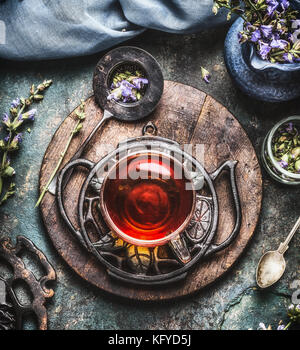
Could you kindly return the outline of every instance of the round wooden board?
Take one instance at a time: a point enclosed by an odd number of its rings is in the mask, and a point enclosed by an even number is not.
[[[58,212],[55,197],[47,193],[41,206],[41,212],[48,233],[56,249],[71,268],[83,278],[99,288],[115,295],[140,300],[164,300],[189,295],[212,283],[229,270],[241,254],[254,233],[260,213],[262,197],[262,181],[259,163],[252,145],[244,130],[232,114],[223,106],[210,96],[192,87],[171,81],[165,81],[165,85],[163,97],[154,113],[147,118],[137,123],[132,124],[111,120],[95,136],[85,153],[84,157],[92,161],[100,160],[109,150],[107,143],[116,147],[119,142],[130,137],[140,136],[143,125],[150,120],[158,126],[158,135],[175,140],[181,144],[204,144],[204,165],[208,172],[212,172],[223,162],[229,159],[238,161],[237,172],[237,181],[241,202],[243,219],[240,232],[234,243],[226,249],[208,260],[202,261],[191,271],[185,281],[167,287],[143,287],[120,283],[110,278],[105,269],[95,258],[84,250],[77,242],[64,224]],[[65,146],[66,138],[75,122],[74,113],[71,113],[64,121],[55,134],[45,154],[40,172],[40,189],[45,185],[58,160],[61,151]],[[216,183],[220,209],[219,224],[216,242],[222,242],[230,233],[234,224],[234,213],[228,177],[224,175],[220,177]],[[79,146],[102,117],[102,111],[91,96],[86,102],[86,119],[82,131],[73,141],[64,163],[68,162]],[[81,186],[85,178],[85,171],[80,168],[73,176],[65,191],[65,202],[68,214],[76,226],[77,200]]]

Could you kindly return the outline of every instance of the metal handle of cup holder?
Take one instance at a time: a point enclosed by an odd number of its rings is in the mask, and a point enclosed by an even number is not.
[[[84,240],[80,231],[76,229],[70,220],[65,209],[63,198],[63,193],[65,186],[66,185],[64,181],[66,176],[71,168],[75,168],[77,166],[83,166],[89,170],[93,168],[95,164],[92,162],[88,160],[84,159],[77,159],[73,161],[72,161],[65,166],[60,172],[58,177],[57,186],[57,201],[60,213],[63,219],[75,237],[79,240],[81,244],[87,248],[88,248],[87,244]]]
[[[150,145],[152,141],[154,147],[155,143],[157,143],[161,142],[169,144],[172,146],[176,146],[180,149],[180,144],[177,142],[170,139],[159,136],[157,136],[158,129],[154,123],[150,121],[151,122],[149,122],[143,126],[142,132],[142,136],[134,137],[135,138],[130,138],[124,141],[122,141],[118,144],[117,148],[121,148],[127,145],[131,145],[135,143],[138,145],[140,143],[146,143]]]
[[[224,249],[228,247],[235,239],[240,230],[242,217],[240,201],[236,181],[236,175],[235,171],[236,169],[237,161],[227,161],[220,166],[220,167],[210,174],[210,176],[213,181],[216,180],[220,173],[225,169],[229,170],[231,188],[233,199],[235,210],[235,214],[236,218],[234,227],[231,233],[222,243],[218,244],[213,244],[209,247],[204,256],[207,257]]]

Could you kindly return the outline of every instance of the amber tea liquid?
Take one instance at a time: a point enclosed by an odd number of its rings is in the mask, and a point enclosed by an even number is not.
[[[175,231],[183,224],[193,209],[193,194],[190,181],[184,176],[181,164],[170,157],[160,154],[154,154],[149,152],[130,156],[120,161],[115,170],[114,174],[107,179],[104,186],[103,194],[103,198],[106,208],[106,213],[120,231],[135,239],[150,241],[161,239]]]

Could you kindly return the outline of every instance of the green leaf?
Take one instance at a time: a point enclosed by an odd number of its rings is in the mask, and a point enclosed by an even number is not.
[[[35,101],[39,101],[43,99],[45,97],[42,95],[34,95],[34,97],[33,97]]]
[[[14,183],[10,183],[9,187],[7,191],[0,202],[0,206],[6,202],[10,197],[14,195],[15,191],[15,185]]]

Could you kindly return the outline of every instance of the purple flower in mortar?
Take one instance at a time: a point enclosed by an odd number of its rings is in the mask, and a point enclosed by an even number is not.
[[[251,29],[252,25],[250,22],[248,22],[245,24],[245,28],[247,31]]]
[[[300,19],[295,19],[297,20],[292,20],[291,22],[292,24],[292,28],[295,29],[299,29],[300,27]]]
[[[287,35],[287,39],[290,43],[294,43],[295,40],[293,39],[295,39],[293,34],[292,33],[288,33]]]
[[[272,25],[261,25],[260,28],[261,33],[262,33],[265,38],[269,38],[270,37],[272,33],[273,27]]]
[[[280,0],[280,5],[281,7],[284,11],[287,10],[290,5],[290,2],[287,0]]]
[[[288,163],[286,161],[282,160],[281,160],[277,163],[279,163],[280,167],[284,168],[284,169],[288,167]]]
[[[290,133],[293,131],[293,124],[291,121],[288,125],[288,127],[286,129],[287,132]]]
[[[248,41],[248,36],[243,32],[239,32],[238,35],[238,39],[240,44],[244,43],[244,42]]]
[[[255,29],[257,30],[253,31],[250,39],[252,42],[257,42],[260,38],[261,40],[261,33],[259,29]]]
[[[270,42],[270,47],[273,48],[281,49],[281,50],[285,48],[288,44],[288,41],[279,39],[272,38],[274,39]]]
[[[262,59],[266,60],[268,57],[269,52],[270,54],[271,48],[269,45],[261,41],[259,43],[260,47],[259,48],[259,53]]]
[[[290,53],[284,53],[283,56],[282,56],[285,62],[292,63],[294,62],[294,56]]]
[[[275,11],[279,5],[279,3],[275,0],[266,0],[267,6],[268,4],[267,8],[267,12],[270,17],[272,17]]]

